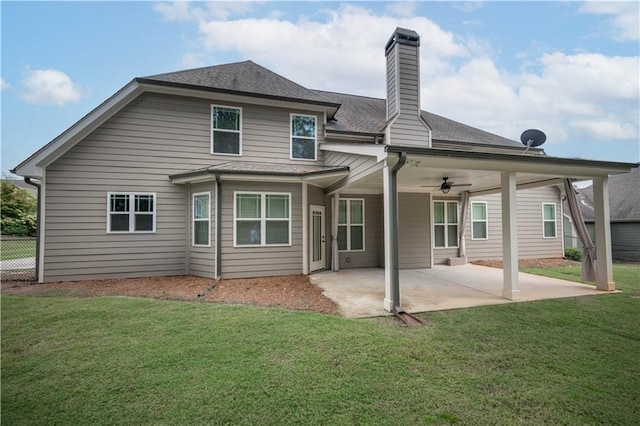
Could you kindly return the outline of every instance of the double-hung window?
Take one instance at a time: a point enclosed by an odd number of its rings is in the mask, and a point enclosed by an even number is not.
[[[472,236],[472,240],[479,240],[488,239],[487,206],[487,202],[471,202],[471,218]]]
[[[285,193],[236,192],[234,192],[234,246],[283,246],[290,245],[291,237],[291,216],[290,193]]]
[[[434,216],[433,220],[434,226],[434,247],[438,248],[453,247],[458,247],[458,201],[434,201]]]
[[[339,199],[338,224],[338,233],[337,237],[338,243],[338,249],[341,251],[365,251],[364,208],[364,199]]]
[[[241,155],[241,147],[242,109],[238,107],[218,106],[212,104],[211,133],[211,154]]]
[[[316,116],[311,115],[291,114],[291,159],[316,160],[316,137],[317,133]]]
[[[193,237],[192,241],[194,246],[203,246],[210,247],[210,200],[211,192],[204,192],[202,193],[197,193],[193,194],[193,204],[192,208],[193,220]]]
[[[543,238],[556,238],[556,207],[555,203],[542,203],[543,217]]]
[[[155,232],[156,228],[156,193],[107,193],[108,211],[107,232],[112,233],[132,233]]]

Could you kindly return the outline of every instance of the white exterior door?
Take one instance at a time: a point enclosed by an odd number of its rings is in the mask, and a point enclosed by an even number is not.
[[[325,243],[325,221],[324,219],[325,207],[312,205],[310,206],[309,235],[310,246],[309,247],[310,271],[320,270],[325,268],[325,254],[326,250]]]

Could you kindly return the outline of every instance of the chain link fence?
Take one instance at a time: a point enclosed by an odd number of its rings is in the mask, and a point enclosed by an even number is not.
[[[3,281],[33,281],[37,280],[36,273],[36,238],[32,237],[17,237],[2,235],[0,238],[0,279]]]

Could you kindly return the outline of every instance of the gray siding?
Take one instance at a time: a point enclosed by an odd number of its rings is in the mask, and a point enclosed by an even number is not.
[[[388,55],[386,59],[387,63],[387,119],[396,115],[399,111],[399,106],[397,102],[398,93],[397,88],[397,78],[396,74],[397,64],[397,57],[395,52]]]
[[[420,103],[419,56],[417,47],[397,43],[387,59],[389,64],[389,57],[397,55],[397,69],[394,68],[393,72],[389,71],[392,82],[387,84],[397,86],[400,104],[398,109],[399,113],[390,126],[390,135],[388,144],[409,146],[428,147],[429,143],[430,131],[420,118]]]
[[[431,267],[431,262],[430,249],[431,245],[430,220],[430,199],[429,194],[405,193],[400,193],[398,197],[399,223],[398,237],[399,265],[400,269],[425,268]]]
[[[562,220],[560,191],[555,187],[543,187],[534,189],[517,191],[517,208],[518,254],[520,259],[543,258],[554,258],[563,257],[562,246]],[[472,201],[487,201],[488,215],[488,240],[472,240],[471,235],[471,221],[470,210],[466,229],[466,240],[467,256],[470,260],[487,259],[502,259],[502,228],[501,197],[498,193],[488,196],[472,197],[469,204],[469,209]],[[542,203],[556,203],[556,238],[543,238]]]
[[[188,259],[188,274],[209,278],[215,278],[215,250],[216,246],[215,223],[216,204],[215,201],[216,195],[214,182],[191,185],[189,195],[189,214],[187,238],[189,248]],[[210,247],[193,246],[193,193],[210,192]]]
[[[614,260],[640,261],[640,222],[613,222],[611,225],[611,236],[612,256]],[[593,243],[595,244],[595,224],[592,222],[586,223],[588,231]],[[581,241],[578,247],[582,247]]]
[[[230,161],[248,161],[321,164],[324,152],[318,151],[318,162],[290,161],[290,112],[305,113],[309,112],[242,104],[235,105],[243,108],[243,157],[210,155],[210,119],[211,103],[229,105],[229,103],[154,94],[143,94],[116,114],[60,158],[47,167],[45,180],[45,244],[44,281],[186,274],[191,266],[195,273],[208,274],[208,267],[198,262],[208,262],[210,253],[189,265],[191,243],[189,226],[191,201],[187,187],[170,183],[167,175]],[[107,192],[155,192],[157,196],[157,229],[155,234],[107,234]],[[317,114],[319,127],[323,121],[322,114]],[[322,132],[318,132],[318,142],[322,142]]]
[[[302,199],[301,184],[291,184],[269,183],[222,181],[222,227],[221,232],[222,278],[241,278],[298,274],[302,274]],[[286,192],[291,194],[291,245],[284,247],[234,247],[233,240],[233,230],[234,222],[233,217],[234,191]]]
[[[346,269],[351,268],[378,267],[384,264],[383,251],[384,242],[383,225],[383,216],[382,197],[379,195],[364,195],[350,194],[339,197],[342,198],[357,198],[365,200],[365,251],[344,251],[339,253],[339,260],[340,268]]]

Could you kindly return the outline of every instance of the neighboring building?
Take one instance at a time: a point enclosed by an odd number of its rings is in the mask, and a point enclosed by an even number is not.
[[[640,261],[640,169],[636,168],[629,173],[612,176],[609,181],[609,198],[612,254],[613,259],[622,260]],[[595,225],[593,187],[589,186],[579,190],[579,199],[583,216],[591,237],[595,241]]]
[[[37,190],[34,186],[27,183],[23,180],[13,179],[2,179],[10,183],[19,189],[23,189],[27,191],[27,192],[35,197],[37,196]]]
[[[386,267],[386,308],[391,311],[398,302],[397,268],[428,268],[435,264],[485,258],[505,259],[505,298],[517,298],[517,257],[562,257],[561,184],[563,178],[593,179],[605,186],[609,174],[627,172],[632,164],[554,158],[535,148],[526,151],[520,143],[420,110],[419,37],[415,32],[398,28],[384,48],[387,66],[387,100],[308,89],[249,61],[137,78],[17,167],[14,174],[40,179],[42,187],[42,219],[39,281],[188,274],[229,278],[308,273],[319,270],[358,267]],[[610,269],[605,263],[599,288],[611,288]],[[595,207],[601,223],[609,223],[602,205]],[[460,186],[440,189],[444,176]],[[607,253],[606,240],[598,248],[599,253]],[[465,191],[471,198],[464,209]]]

